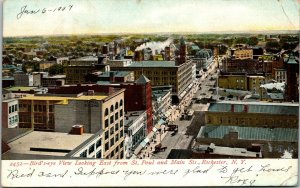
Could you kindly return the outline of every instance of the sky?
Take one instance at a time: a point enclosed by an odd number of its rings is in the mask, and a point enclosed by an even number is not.
[[[209,32],[218,32],[261,31],[284,30],[299,30],[299,6],[300,0],[4,0],[3,7],[3,37],[12,36],[56,35],[65,34],[81,34],[130,33],[155,33],[167,32],[171,33],[184,32],[192,32],[196,33]],[[32,11],[40,11],[35,14],[21,14],[21,10]],[[58,7],[67,7],[62,11],[58,11]],[[43,14],[42,10],[47,10]]]

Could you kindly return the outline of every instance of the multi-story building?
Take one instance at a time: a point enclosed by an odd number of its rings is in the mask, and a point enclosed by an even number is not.
[[[212,51],[209,49],[203,49],[199,51],[198,51],[195,56],[195,57],[191,59],[192,62],[196,64],[196,68],[199,70],[207,71],[210,68],[213,63],[213,58]]]
[[[5,99],[7,100],[2,100],[2,127],[5,128],[14,128],[18,127],[19,120],[18,105],[18,100],[16,99]]]
[[[39,70],[41,71],[45,71],[54,65],[58,63],[55,61],[42,61],[44,62],[40,62],[39,65]]]
[[[287,80],[286,85],[287,83],[286,90],[286,100],[289,101],[299,102],[299,60],[297,60],[297,56],[293,55],[295,54],[290,54],[286,60],[285,61],[287,68]],[[298,55],[299,57],[299,54]]]
[[[227,102],[211,103],[208,110],[205,114],[205,121],[207,125],[216,125],[249,126],[253,127],[262,126],[268,128],[298,128],[298,120],[299,106],[298,104],[284,103],[272,103],[242,102],[238,102],[231,101]]]
[[[125,155],[127,159],[131,158],[131,157],[134,153],[134,151],[138,146],[145,138],[147,134],[147,116],[146,111],[130,111],[125,114],[124,124],[125,140]]]
[[[20,159],[22,156],[22,159],[60,159],[83,158],[103,158],[103,151],[104,147],[102,143],[102,136],[103,138],[102,130],[94,134],[87,133],[83,133],[79,130],[74,131],[70,133],[52,132],[35,131],[26,129],[18,129],[10,130],[4,129],[4,133],[12,135],[15,135],[15,137],[9,135],[5,140],[9,147],[9,150],[2,155],[2,159]],[[79,125],[75,125],[72,129],[80,129],[83,128]]]
[[[64,75],[55,75],[51,76],[43,76],[42,78],[41,85],[44,87],[52,87],[61,86],[65,84],[66,76]]]
[[[17,71],[19,72],[15,72],[13,75],[15,83],[15,86],[29,86],[29,75],[25,73],[21,72],[23,71]]]
[[[261,85],[265,83],[265,77],[261,75],[256,75],[238,74],[221,74],[218,78],[218,83],[220,88],[231,89],[241,90],[250,91],[253,93],[258,93]]]
[[[153,87],[152,90],[152,97],[153,115],[153,123],[155,124],[159,123],[158,122],[161,118],[165,118],[171,114],[168,114],[168,110],[170,109],[171,105],[171,94],[172,86],[167,87],[167,86],[165,87]]]
[[[275,76],[274,77],[277,82],[285,82],[286,84],[287,80],[287,70],[285,69],[274,69]]]
[[[133,82],[134,80],[134,76],[133,72],[127,71],[108,71],[103,73],[98,76],[98,81],[107,81],[112,83],[119,82]]]
[[[187,63],[178,64],[174,61],[135,61],[129,66],[125,67],[111,68],[113,70],[121,70],[134,71],[134,76],[137,80],[141,75],[145,75],[151,82],[151,86],[159,86],[172,85],[172,93],[177,100],[181,100],[185,95],[188,91],[188,87],[193,84],[192,75],[192,61],[185,62]]]

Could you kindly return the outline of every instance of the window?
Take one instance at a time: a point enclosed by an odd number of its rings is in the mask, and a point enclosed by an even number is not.
[[[97,152],[96,157],[97,158],[101,158],[102,157],[101,154],[102,156],[101,150]]]
[[[110,155],[111,158],[115,157],[114,156],[114,151],[112,151]]]
[[[116,110],[118,107],[118,102],[116,102],[115,107]]]
[[[34,105],[34,111],[37,111],[38,109],[37,105]]]
[[[119,117],[118,116],[118,111],[115,115],[115,119],[116,121]]]
[[[111,105],[110,110],[111,114],[114,110],[114,109],[113,105]]]
[[[118,142],[119,138],[119,135],[117,133],[115,137],[115,142]]]
[[[53,105],[49,105],[49,112],[53,112]]]
[[[112,147],[114,144],[114,138],[111,138],[110,141],[110,146]]]
[[[108,119],[106,119],[105,122],[105,127],[106,129],[109,125]]]
[[[99,139],[96,143],[96,148],[99,148],[101,145],[101,139]]]
[[[113,114],[110,118],[110,122],[111,124],[114,123],[114,118]]]
[[[120,123],[120,128],[123,127],[123,120],[121,120]]]
[[[123,109],[121,109],[120,112],[120,117],[124,116],[123,115]]]
[[[110,135],[114,134],[114,127],[111,127],[110,131]]]
[[[105,151],[109,150],[109,144],[108,141],[105,145]]]
[[[118,123],[116,124],[115,125],[115,131],[118,131],[119,127]]]
[[[105,133],[105,140],[107,140],[109,136],[109,134],[107,130]]]
[[[106,108],[105,111],[105,116],[109,115],[108,114],[108,108]]]
[[[120,101],[120,106],[123,106],[123,100]]]
[[[86,150],[80,154],[80,157],[87,157],[87,150]]]
[[[9,106],[9,113],[12,113],[12,108],[13,107]]]
[[[92,144],[89,148],[89,153],[90,155],[93,151],[94,153],[95,145],[96,144]]]
[[[120,138],[123,137],[123,130],[121,130],[120,133]]]

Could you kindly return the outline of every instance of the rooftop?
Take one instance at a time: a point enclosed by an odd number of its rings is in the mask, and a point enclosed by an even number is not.
[[[114,77],[124,77],[130,74],[132,72],[128,71],[110,71],[108,72],[104,72],[98,76],[101,77],[110,77],[110,74],[113,74]]]
[[[142,74],[135,82],[135,83],[140,84],[144,84],[150,82],[150,81],[146,76]]]
[[[124,125],[127,126],[128,126],[129,123],[131,126],[131,121],[132,123],[137,119],[139,119],[137,118],[146,112],[144,111],[130,111],[126,113],[124,117]]]
[[[298,140],[298,129],[286,128],[278,128],[270,129],[272,128],[252,127],[248,127],[220,125],[216,126],[210,125],[208,125],[201,128],[197,137],[204,138],[216,138],[222,139],[223,137],[231,131],[234,130],[234,132],[238,132],[238,138],[242,140],[255,140],[276,141],[297,142]]]
[[[36,87],[10,87],[8,88],[4,88],[5,90],[10,91],[28,91],[38,88]]]
[[[48,76],[42,78],[51,79],[57,79],[66,78],[66,75],[54,75],[52,76]]]
[[[299,109],[299,104],[287,103],[277,103],[257,102],[248,102],[228,101],[222,101],[224,102],[212,103],[210,105],[208,111],[213,112],[231,112],[232,104],[234,108],[234,112],[244,112],[244,106],[247,105],[248,107],[247,113],[261,113],[268,114],[289,115],[297,115],[298,117]]]
[[[93,134],[74,135],[66,134],[68,133],[50,132],[34,131],[8,144],[11,148],[10,152],[13,153],[31,154],[40,155],[45,155],[64,156],[68,153],[70,153],[66,151],[71,151],[86,140],[90,138]],[[61,150],[61,152],[41,151],[31,151],[30,148],[37,148],[57,150]],[[62,152],[64,150],[67,152]]]
[[[175,62],[176,61],[135,61],[130,65],[128,66],[130,67],[178,67]]]
[[[87,57],[81,57],[70,61],[98,61],[98,57],[90,56],[85,56]]]
[[[64,104],[67,104],[68,100],[101,100],[107,97],[106,95],[95,95],[91,96],[81,95],[83,96],[75,97],[68,97],[52,96],[27,96],[20,99],[21,100],[49,100],[60,101]]]
[[[256,157],[257,152],[247,151],[247,149],[243,148],[233,148],[227,147],[215,146],[214,145],[212,153],[211,151],[210,154],[225,155],[231,156],[248,157]],[[205,152],[210,145],[199,145],[197,149],[196,150],[200,152]]]

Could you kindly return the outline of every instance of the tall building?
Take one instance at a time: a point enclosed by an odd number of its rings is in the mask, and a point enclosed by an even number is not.
[[[181,64],[177,65],[175,61],[135,61],[130,65],[126,67],[121,67],[115,68],[113,67],[110,69],[115,70],[134,71],[135,80],[139,78],[141,75],[145,75],[151,82],[151,86],[159,86],[172,85],[173,102],[176,103],[180,100],[187,94],[189,90],[193,85],[192,63],[191,61]]]
[[[287,76],[286,95],[286,100],[289,101],[299,102],[299,61],[297,61],[295,55],[293,54],[289,54],[287,61],[286,59],[287,73],[286,72]]]

